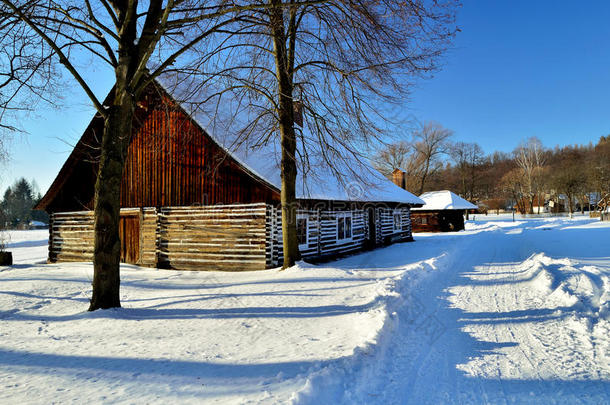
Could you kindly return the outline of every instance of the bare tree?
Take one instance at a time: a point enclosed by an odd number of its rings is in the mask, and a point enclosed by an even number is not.
[[[0,12],[0,128],[11,130],[18,128],[11,123],[7,123],[7,115],[14,111],[31,111],[35,105],[35,101],[39,99],[51,102],[47,94],[54,74],[53,66],[49,63],[51,54],[38,37],[32,34],[24,27],[17,24],[13,16]]]
[[[398,167],[405,172],[405,188],[414,193],[421,194],[425,191],[427,183],[431,177],[444,167],[441,156],[448,153],[453,149],[450,140],[453,131],[443,128],[439,123],[429,122],[413,132],[410,141],[403,141],[385,146],[378,151],[373,160],[376,168],[386,176]]]
[[[501,178],[499,188],[506,195],[514,201],[518,211],[524,213],[526,212],[526,208],[524,204],[524,186],[523,181],[524,177],[523,169],[519,168],[515,168],[508,172]]]
[[[529,213],[533,213],[534,200],[539,197],[539,195],[542,190],[542,186],[545,179],[543,169],[546,160],[544,147],[539,139],[534,136],[521,143],[515,150],[514,155],[515,161],[517,165],[522,171],[524,177],[523,181],[524,187],[524,196],[528,199],[529,205]]]
[[[427,122],[418,130],[414,132],[414,147],[418,154],[418,158],[421,162],[421,173],[418,194],[423,194],[428,177],[438,171],[442,166],[440,156],[448,153],[450,145],[450,139],[454,132],[445,128],[437,122]]]
[[[225,1],[201,2],[184,0],[152,1],[141,4],[137,1],[126,2],[115,0],[83,0],[78,2],[58,0],[0,0],[3,14],[10,16],[29,37],[37,36],[54,55],[53,61],[58,61],[86,94],[104,121],[94,202],[95,226],[93,294],[89,310],[120,306],[119,294],[120,278],[119,271],[120,247],[118,230],[120,211],[120,184],[138,98],[151,82],[161,74],[169,72],[186,59],[189,51],[239,19],[239,12],[262,6],[250,1]],[[115,81],[111,96],[105,102],[95,95],[85,77],[83,58],[108,66],[114,72]]]
[[[390,179],[392,173],[395,169],[399,169],[404,172],[404,182],[403,187],[407,190],[416,193],[420,184],[424,161],[412,142],[401,141],[397,143],[386,145],[380,150],[376,154],[373,159],[373,164],[375,168]]]
[[[247,118],[241,132],[241,140],[256,148],[277,144],[281,154],[282,192],[281,196],[284,267],[292,266],[299,256],[295,222],[297,174],[312,176],[312,166],[326,166],[337,179],[348,179],[363,175],[352,162],[364,160],[364,151],[380,138],[386,123],[379,107],[383,103],[401,102],[415,77],[425,76],[437,67],[437,62],[456,31],[454,24],[454,2],[351,0],[322,1],[313,6],[297,0],[267,0],[272,8],[253,11],[236,32],[232,42],[223,43],[226,57],[219,60],[220,73],[226,79],[220,88],[231,90],[232,111],[242,112]],[[219,98],[227,92],[222,89],[218,94]]]
[[[570,216],[572,216],[574,209],[574,201],[578,191],[578,187],[580,179],[577,174],[572,171],[573,167],[567,166],[555,171],[553,178],[553,184],[558,193],[562,193],[566,196],[567,208]]]
[[[16,116],[23,118],[25,112],[31,112],[42,101],[52,105],[58,94],[54,91],[54,84],[57,80],[58,76],[50,61],[51,54],[38,37],[32,34],[25,28],[16,23],[14,16],[5,12],[0,7],[0,164],[8,158],[8,144],[15,132],[23,130]]]
[[[588,182],[593,191],[597,194],[600,201],[610,201],[610,135],[606,136],[602,136],[589,157],[586,164],[588,175]]]
[[[412,144],[405,141],[401,141],[393,144],[386,145],[376,153],[373,159],[374,167],[386,177],[390,176],[395,169],[405,170],[409,163],[412,159],[414,151]]]
[[[463,197],[472,201],[475,197],[475,193],[480,167],[483,161],[484,156],[483,151],[479,145],[475,143],[470,143],[458,142],[450,146],[450,155],[460,176],[461,186],[461,193]]]

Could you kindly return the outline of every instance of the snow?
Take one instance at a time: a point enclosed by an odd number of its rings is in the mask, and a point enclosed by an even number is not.
[[[339,179],[323,161],[314,162],[306,171],[303,162],[299,162],[299,169],[297,175],[297,198],[302,199],[368,202],[394,202],[419,205],[424,203],[420,198],[396,185],[367,164],[353,158],[348,161],[336,161],[334,169],[343,175]],[[228,147],[233,155],[238,156],[240,160],[246,162],[247,167],[253,167],[257,173],[261,173],[264,179],[279,189],[281,188],[280,154],[279,149],[272,145],[254,151],[247,150],[243,147],[235,148]],[[348,155],[348,151],[343,155]]]
[[[413,209],[417,210],[464,210],[477,209],[478,207],[450,191],[446,190],[439,191],[427,192],[421,195],[420,197],[425,203],[423,207]]]
[[[45,264],[47,230],[12,232],[10,245],[17,265],[0,269],[0,403],[82,402],[161,403],[173,402],[188,403],[408,404],[471,403],[597,404],[610,402],[610,224],[582,217],[510,220],[510,216],[477,216],[462,232],[441,234],[418,233],[416,242],[399,244],[320,265],[301,263],[291,269],[233,273],[158,270],[122,265],[122,309],[86,313],[92,272],[90,263]]]
[[[309,139],[308,131],[304,131],[298,138],[296,162],[297,162],[296,199],[305,199],[362,202],[394,202],[419,206],[423,201],[416,196],[393,183],[372,167],[364,155],[358,156],[356,145],[350,143],[349,136],[340,142],[325,138],[326,145],[320,145],[319,139]],[[281,189],[281,149],[278,137],[266,138],[266,134],[255,134],[244,140],[234,128],[228,129],[215,124],[217,116],[210,117],[207,112],[182,104],[182,107],[213,140],[251,173],[279,190]],[[190,98],[192,89],[183,87],[185,83],[174,83],[175,78],[164,77],[155,81],[177,100]],[[328,167],[331,161],[334,168]]]

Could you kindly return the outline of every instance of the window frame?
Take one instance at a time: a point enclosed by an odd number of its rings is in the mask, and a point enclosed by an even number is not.
[[[296,218],[297,238],[297,242],[298,242],[299,236],[299,225],[298,227],[299,220],[305,220],[305,242],[303,243],[298,243],[298,244],[299,249],[302,250],[306,249],[309,245],[309,231],[308,233],[309,225],[309,215],[307,214],[298,214],[298,212]]]
[[[342,242],[349,241],[353,240],[353,213],[350,211],[346,211],[344,212],[338,212],[336,215],[336,228],[335,237],[337,242]],[[343,220],[343,238],[339,238],[339,226],[340,220]],[[349,229],[349,236],[346,236],[346,229]],[[349,220],[349,227],[346,226],[348,218]]]
[[[400,209],[394,209],[393,212],[393,231],[396,232],[400,232],[403,230],[402,219],[402,213]],[[398,222],[398,228],[397,225],[396,219],[397,215],[399,219]]]

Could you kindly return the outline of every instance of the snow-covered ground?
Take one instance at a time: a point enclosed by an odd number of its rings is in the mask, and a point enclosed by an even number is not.
[[[609,403],[610,397],[610,225],[583,217],[511,220],[511,216],[477,215],[464,232],[445,234],[416,234],[416,242],[395,245],[321,265],[302,264],[288,270],[235,273],[166,271],[122,265],[122,309],[86,313],[92,273],[91,263],[45,264],[47,231],[22,231],[10,235],[15,267],[0,269],[0,403],[111,403],[360,403],[365,404],[478,403]]]

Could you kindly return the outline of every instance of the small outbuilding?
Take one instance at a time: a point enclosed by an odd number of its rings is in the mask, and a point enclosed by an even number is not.
[[[47,229],[49,225],[41,221],[39,221],[33,220],[28,223],[28,229],[36,229],[34,230],[43,229]]]
[[[478,207],[452,192],[448,190],[423,193],[420,197],[426,203],[421,207],[412,209],[412,228],[413,232],[444,232],[459,231],[464,229],[464,212],[468,210],[476,210]]]

